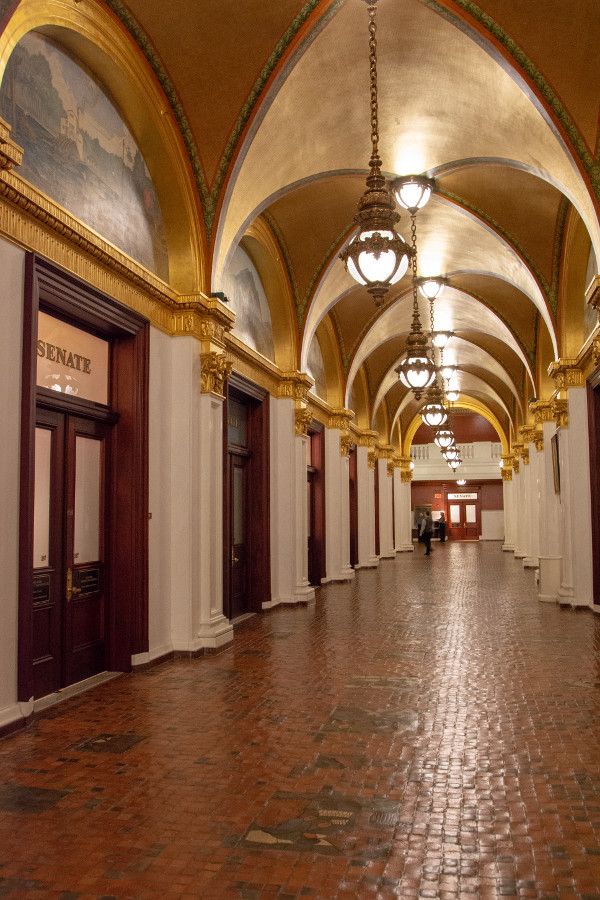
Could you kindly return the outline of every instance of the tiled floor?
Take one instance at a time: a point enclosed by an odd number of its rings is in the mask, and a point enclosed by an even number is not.
[[[275,610],[241,625],[233,648],[214,658],[167,663],[143,674],[123,677],[70,701],[25,731],[0,742],[0,896],[83,898],[131,897],[352,898],[358,897],[489,898],[501,897],[600,898],[600,618],[536,602],[532,575],[496,544],[444,545],[424,560],[419,550],[360,573],[353,584],[327,586],[312,607]]]

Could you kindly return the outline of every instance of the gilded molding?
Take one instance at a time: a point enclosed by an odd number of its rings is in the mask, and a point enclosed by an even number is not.
[[[402,470],[401,473],[401,483],[410,483],[412,482],[413,474],[411,470]]]
[[[394,452],[394,447],[389,444],[378,444],[377,447],[378,454],[378,458],[381,459],[392,460]]]
[[[368,451],[368,467],[375,470],[378,457],[377,448],[375,447],[370,447]]]
[[[515,474],[519,474],[520,466],[520,461],[519,452],[515,451],[512,458],[512,469]]]
[[[520,426],[519,431],[520,441],[525,447],[533,441],[535,433],[535,425],[526,425],[524,426]]]
[[[543,432],[540,430],[535,433],[533,440],[537,452],[543,451],[544,447],[544,439]]]
[[[357,432],[357,436],[356,440],[357,446],[361,446],[369,448],[375,448],[379,432],[372,430],[363,430]]]
[[[571,358],[562,358],[551,362],[548,368],[548,374],[553,381],[557,390],[564,390],[573,387],[580,387],[584,385],[585,381],[584,375],[578,364],[578,360]]]
[[[277,396],[280,398],[290,398],[296,401],[307,403],[308,393],[313,385],[313,380],[305,373],[297,372],[283,372],[281,376],[281,381],[277,390]]]
[[[529,411],[533,414],[535,423],[536,425],[540,425],[546,422],[550,422],[554,420],[554,417],[552,409],[552,400],[547,400],[545,401],[534,401],[529,404]]]
[[[17,143],[10,138],[11,126],[4,120],[0,117],[0,169],[5,170],[9,170],[16,166],[21,165],[24,151]]]
[[[596,338],[592,343],[592,357],[593,363],[596,368],[600,366],[600,338]],[[599,319],[600,317],[600,310],[599,312]]]
[[[224,384],[230,373],[232,368],[232,362],[226,358],[225,354],[212,351],[200,354],[201,368],[201,393],[210,393],[218,395],[222,397],[224,393]]]
[[[600,321],[600,274],[595,274],[590,284],[587,288],[585,294],[586,303],[591,306],[596,311],[599,323]]]
[[[504,468],[504,466],[501,470],[501,476],[503,481],[512,481],[512,469],[510,468]]]
[[[561,399],[555,398],[552,402],[554,418],[557,428],[567,428],[569,423],[568,414],[568,401],[565,399]]]
[[[354,417],[354,411],[344,408],[334,408],[330,414],[327,427],[331,429],[338,429],[342,431],[347,431],[348,428],[351,421]]]
[[[305,407],[300,407],[295,410],[295,434],[298,436],[306,436],[313,417],[311,411]]]

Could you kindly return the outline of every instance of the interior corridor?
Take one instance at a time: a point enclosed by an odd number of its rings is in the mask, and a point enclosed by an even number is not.
[[[234,643],[218,655],[192,661],[180,659],[111,682],[67,702],[0,743],[0,896],[81,898],[118,897],[430,897],[600,897],[600,621],[591,613],[538,603],[532,576],[496,543],[436,545],[431,558],[423,558],[421,548],[357,573],[355,582],[322,587],[314,605],[278,609],[237,626]]]

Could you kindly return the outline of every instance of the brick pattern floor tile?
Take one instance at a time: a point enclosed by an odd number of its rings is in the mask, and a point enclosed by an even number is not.
[[[235,646],[216,656],[194,661],[178,660],[113,681],[71,700],[0,743],[0,897],[96,900],[100,898],[438,898],[442,900],[511,897],[561,900],[600,897],[600,620],[590,613],[537,603],[532,575],[494,544],[440,544],[426,560],[419,550],[358,573],[355,582],[321,588],[314,606],[278,609],[244,622],[236,631]]]

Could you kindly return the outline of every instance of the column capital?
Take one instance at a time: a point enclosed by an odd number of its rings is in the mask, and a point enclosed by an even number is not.
[[[356,442],[358,446],[371,448],[375,448],[379,435],[378,431],[365,429],[365,430],[357,430]]]
[[[201,394],[212,393],[222,397],[224,393],[224,384],[230,373],[232,368],[232,362],[227,359],[225,353],[221,353],[211,350],[200,354],[201,376]]]
[[[401,483],[411,483],[413,478],[413,473],[410,469],[406,470],[402,469],[401,472]]]
[[[383,459],[392,460],[394,452],[394,447],[390,444],[377,444],[378,458]]]
[[[508,468],[502,467],[501,472],[501,476],[503,481],[512,481],[512,468]]]
[[[585,383],[584,373],[579,367],[575,358],[562,358],[551,362],[548,368],[548,374],[554,382],[556,389],[560,391],[573,387],[582,387]]]
[[[520,458],[518,450],[517,450],[513,446],[512,465],[512,469],[515,474],[519,474],[520,464]]]
[[[313,380],[305,373],[297,371],[283,372],[277,391],[278,398],[287,398],[306,403],[309,391],[313,384]]]
[[[567,428],[569,423],[568,414],[568,403],[567,399],[560,399],[556,398],[552,401],[553,415],[557,428]]]
[[[552,409],[552,400],[537,400],[529,403],[529,411],[533,414],[535,423],[536,425],[540,425],[546,422],[550,422],[554,420],[554,415]]]
[[[351,433],[344,433],[340,435],[340,455],[343,457],[349,457],[351,449],[355,442],[353,437]]]
[[[311,411],[306,407],[300,406],[295,409],[295,432],[296,436],[307,436],[309,426],[312,419]]]
[[[348,430],[350,423],[354,417],[354,411],[344,408],[337,408],[332,410],[328,418],[327,427],[331,429],[337,429],[345,432]]]
[[[527,445],[533,441],[535,434],[535,425],[524,425],[519,427],[520,444],[521,442],[526,450],[527,449]]]

